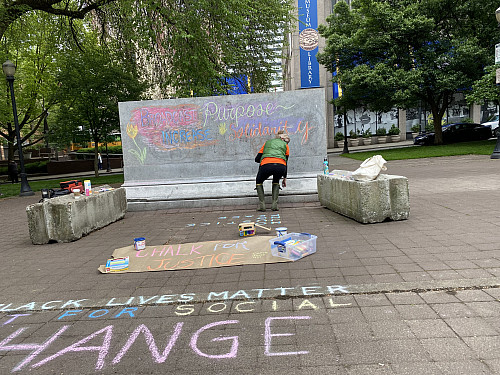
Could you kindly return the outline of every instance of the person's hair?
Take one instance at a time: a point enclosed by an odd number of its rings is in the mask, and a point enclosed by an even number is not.
[[[281,139],[287,143],[291,142],[290,141],[290,138],[288,134],[283,130],[279,130],[277,133],[277,134],[276,138],[280,138]]]

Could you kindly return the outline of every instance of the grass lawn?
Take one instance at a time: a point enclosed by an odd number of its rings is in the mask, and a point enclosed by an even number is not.
[[[496,138],[495,140],[479,141],[458,143],[436,146],[418,146],[398,148],[383,150],[376,150],[361,152],[357,152],[346,154],[341,154],[341,156],[362,161],[374,155],[380,155],[387,161],[395,160],[412,159],[447,156],[466,155],[474,154],[477,155],[490,155],[492,154],[496,144]]]
[[[71,178],[62,178],[50,180],[30,180],[28,175],[28,182],[35,195],[41,197],[40,189],[51,188],[55,190],[60,188],[59,182],[75,179],[81,180],[90,179],[92,186],[97,186],[107,184],[116,187],[120,186],[124,180],[123,174],[113,174],[111,175],[105,175],[97,178],[93,177],[80,177],[76,176]],[[0,185],[0,192],[3,194],[0,199],[13,196],[18,196],[20,192],[20,183],[14,184],[10,183]]]

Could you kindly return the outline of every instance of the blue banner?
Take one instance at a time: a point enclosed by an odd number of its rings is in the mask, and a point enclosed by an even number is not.
[[[333,99],[335,99],[342,96],[342,89],[338,83],[336,82],[334,83],[333,84]],[[332,75],[332,77],[335,77],[337,75],[337,71],[334,71]]]
[[[317,6],[317,0],[298,0],[299,20],[299,36],[300,56],[301,88],[320,87],[319,64],[316,58],[318,52],[319,38],[319,34],[317,30],[318,25]]]

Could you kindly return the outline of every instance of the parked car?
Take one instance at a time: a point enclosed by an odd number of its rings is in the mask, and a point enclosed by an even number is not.
[[[452,143],[469,141],[486,140],[492,137],[491,128],[480,124],[470,123],[455,123],[442,126],[443,139],[443,143]],[[435,132],[429,132],[415,137],[414,142],[415,145],[430,145],[434,144]]]
[[[499,115],[495,115],[486,122],[485,122],[480,125],[489,126],[492,131],[493,136],[498,137],[500,134],[500,128],[498,127],[499,123]]]

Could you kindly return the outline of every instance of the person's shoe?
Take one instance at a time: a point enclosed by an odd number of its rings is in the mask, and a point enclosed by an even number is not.
[[[260,211],[265,212],[266,210],[265,202],[265,198],[263,186],[262,184],[257,184],[256,187],[257,192],[259,200],[259,205],[257,211]]]
[[[277,211],[279,210],[278,205],[278,200],[280,187],[278,182],[277,184],[273,183],[272,188],[272,205],[271,207],[272,211]]]

